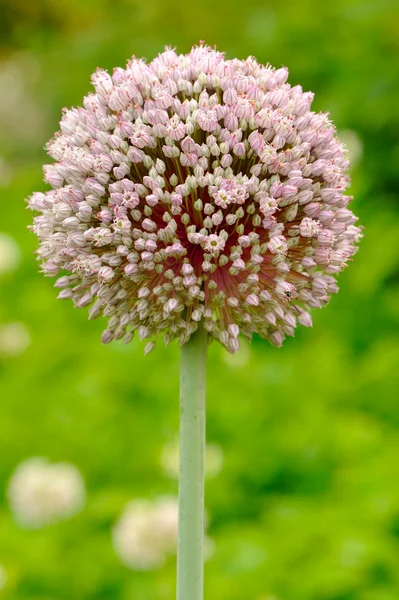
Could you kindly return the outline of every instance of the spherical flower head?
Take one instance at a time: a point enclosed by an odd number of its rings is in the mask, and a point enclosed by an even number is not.
[[[81,510],[85,502],[86,493],[83,479],[76,466],[66,463],[57,463],[51,464],[46,458],[34,457],[23,462],[17,467],[10,480],[8,490],[8,497],[12,511],[17,521],[23,526],[29,528],[39,528],[72,516]]]
[[[116,68],[112,75],[99,69],[92,77],[95,90],[84,99],[84,108],[65,110],[60,131],[47,146],[54,163],[45,167],[45,179],[54,189],[45,193],[34,193],[28,206],[42,214],[36,217],[33,228],[41,243],[38,252],[45,275],[58,276],[59,298],[71,298],[77,307],[90,306],[90,319],[102,315],[110,318],[102,339],[104,343],[122,338],[129,343],[136,331],[140,339],[149,339],[145,351],[151,350],[157,337],[162,334],[166,344],[176,337],[183,345],[202,321],[211,338],[216,338],[232,353],[239,348],[239,333],[250,339],[255,332],[279,347],[287,335],[293,335],[297,324],[311,326],[310,309],[323,306],[338,289],[334,278],[351,260],[361,233],[354,216],[347,206],[352,197],[346,195],[348,159],[328,115],[311,111],[313,94],[287,83],[288,69],[260,65],[254,58],[227,60],[216,50],[202,44],[183,56],[169,48],[148,64],[134,57],[124,69]]]

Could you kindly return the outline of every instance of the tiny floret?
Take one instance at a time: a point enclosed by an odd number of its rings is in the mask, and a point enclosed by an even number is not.
[[[136,331],[149,353],[160,335],[166,344],[176,338],[183,345],[202,321],[211,338],[217,339],[232,353],[239,348],[238,334],[250,340],[254,332],[279,347],[287,336],[293,336],[297,324],[311,326],[310,309],[322,307],[338,289],[334,278],[351,261],[362,233],[348,207],[351,197],[344,192],[349,184],[347,154],[328,115],[310,110],[314,95],[288,83],[288,69],[261,65],[253,58],[227,60],[221,52],[202,44],[183,56],[168,48],[150,63],[132,57],[125,69],[116,68],[111,76],[99,68],[91,79],[95,90],[84,98],[83,107],[64,111],[59,131],[47,146],[54,163],[43,168],[51,191],[33,194],[27,203],[36,213],[33,229],[39,239],[38,257],[45,275],[57,278],[58,298],[71,298],[76,307],[89,307],[90,319],[105,315],[109,320],[101,339],[105,343],[122,338],[129,343]]]

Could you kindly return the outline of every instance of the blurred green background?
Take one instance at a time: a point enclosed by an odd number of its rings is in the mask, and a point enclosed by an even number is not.
[[[96,67],[124,66],[131,54],[153,58],[168,43],[183,52],[202,39],[226,52],[228,57],[253,55],[260,61],[290,67],[290,81],[316,93],[314,110],[329,110],[353,157],[353,208],[366,232],[353,264],[339,278],[341,291],[323,311],[314,311],[314,329],[302,329],[279,350],[258,339],[232,358],[214,343],[210,349],[208,384],[208,440],[221,448],[224,458],[221,474],[208,480],[206,495],[210,537],[214,540],[214,553],[206,565],[206,598],[212,600],[398,600],[399,596],[399,219],[398,181],[399,147],[399,4],[396,0],[274,1],[227,2],[167,0],[34,0],[0,0],[0,231],[14,259],[0,258],[5,265],[0,276],[0,562],[7,576],[0,597],[15,600],[172,600],[174,596],[174,557],[158,570],[141,574],[120,564],[109,535],[127,500],[176,494],[177,482],[165,476],[160,463],[162,447],[177,438],[179,353],[176,343],[144,357],[142,343],[101,345],[98,340],[104,323],[86,321],[86,310],[75,310],[70,302],[57,301],[51,280],[40,276],[34,257],[36,239],[27,229],[33,215],[25,209],[24,198],[34,191],[43,189],[41,165],[47,161],[43,146],[56,130],[63,106],[79,105],[90,88],[89,77]],[[6,497],[7,482],[18,463],[32,455],[74,463],[83,474],[89,491],[86,506],[77,517],[35,531],[23,530],[12,519]]]

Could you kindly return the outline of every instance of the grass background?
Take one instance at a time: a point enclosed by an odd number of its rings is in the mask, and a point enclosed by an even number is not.
[[[106,347],[99,345],[102,322],[86,322],[86,313],[58,300],[51,280],[39,276],[33,255],[36,241],[26,228],[33,216],[25,210],[24,197],[43,188],[41,165],[47,161],[43,147],[58,126],[62,106],[78,105],[90,88],[89,77],[96,67],[124,66],[131,54],[152,58],[169,43],[184,53],[201,38],[225,51],[228,57],[253,55],[260,61],[290,67],[290,81],[316,93],[314,110],[329,111],[353,153],[353,207],[366,231],[354,263],[339,278],[341,291],[323,311],[314,311],[314,329],[302,329],[279,350],[258,339],[232,359],[215,343],[209,354],[208,413],[208,440],[222,447],[225,462],[220,476],[208,481],[206,496],[210,535],[215,541],[215,553],[206,566],[206,599],[220,600],[396,600],[399,596],[399,342],[399,225],[398,216],[399,112],[399,5],[395,0],[275,1],[226,2],[167,0],[85,0],[0,0],[0,231],[14,237],[22,252],[20,268],[0,278],[0,324],[21,322],[30,336],[30,346],[17,355],[0,354],[0,561],[9,575],[0,597],[12,600],[171,600],[174,596],[174,559],[153,573],[137,573],[122,566],[111,547],[110,530],[128,499],[176,493],[176,482],[166,479],[160,466],[161,448],[177,437],[179,352],[176,344],[143,357],[143,346],[135,341],[127,347],[118,342]],[[35,454],[75,463],[85,476],[89,494],[85,511],[68,521],[35,532],[23,531],[12,521],[4,492],[11,473],[20,461]]]

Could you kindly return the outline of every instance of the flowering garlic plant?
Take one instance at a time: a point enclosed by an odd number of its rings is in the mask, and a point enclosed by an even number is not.
[[[207,342],[215,337],[232,354],[238,349],[240,333],[250,340],[254,332],[279,347],[287,336],[294,335],[296,324],[311,326],[310,309],[324,306],[337,288],[335,277],[353,257],[361,232],[348,205],[348,159],[328,115],[311,111],[313,94],[287,84],[288,70],[259,64],[254,58],[226,60],[223,54],[203,44],[183,56],[168,48],[150,63],[133,57],[125,69],[116,68],[111,75],[100,69],[92,77],[95,91],[84,98],[84,107],[64,111],[60,131],[47,146],[54,163],[45,167],[45,178],[53,190],[32,195],[28,206],[37,212],[33,229],[40,241],[38,254],[45,275],[58,276],[59,298],[71,298],[77,307],[90,306],[90,319],[102,315],[110,318],[102,337],[104,344],[118,338],[130,342],[136,331],[140,340],[147,339],[146,352],[151,350],[160,334],[166,344],[177,337],[181,345],[181,402],[178,569],[177,600],[203,600],[203,493],[205,433],[205,371]]]
[[[59,298],[72,298],[77,307],[90,306],[90,319],[102,314],[110,318],[102,338],[105,343],[121,338],[130,342],[136,329],[140,339],[164,336],[165,343],[177,337],[184,344],[203,320],[206,331],[233,353],[239,348],[238,333],[250,338],[255,332],[279,347],[287,335],[293,335],[297,324],[311,325],[310,309],[323,306],[337,289],[334,277],[353,256],[360,233],[355,217],[347,207],[350,197],[346,195],[348,160],[328,115],[311,111],[313,94],[287,83],[288,69],[260,65],[254,58],[226,60],[222,53],[203,45],[182,56],[168,49],[148,64],[134,57],[125,69],[115,68],[112,76],[100,69],[91,77],[96,91],[84,98],[84,107],[64,111],[60,131],[48,145],[48,152],[56,162],[45,167],[45,179],[54,189],[31,196],[29,206],[42,214],[35,218],[34,230],[40,240],[39,256],[45,275],[61,275],[55,285],[62,289]]]

